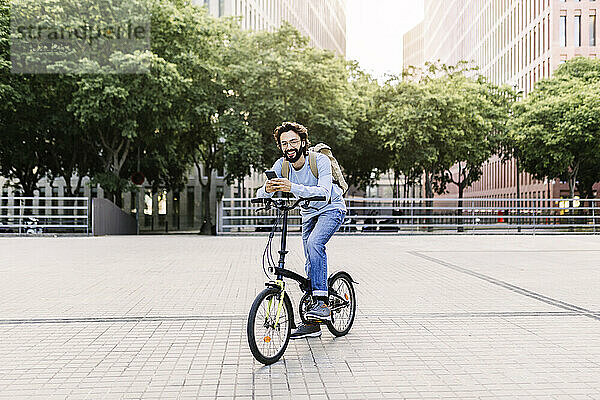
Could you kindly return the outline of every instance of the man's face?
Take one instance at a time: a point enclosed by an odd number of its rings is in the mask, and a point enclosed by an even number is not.
[[[305,144],[297,133],[293,131],[288,131],[281,134],[280,139],[280,148],[283,153],[285,158],[289,161],[293,163],[299,160],[303,152],[303,147]]]

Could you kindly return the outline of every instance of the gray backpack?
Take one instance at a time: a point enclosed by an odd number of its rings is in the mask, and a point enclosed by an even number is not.
[[[319,175],[316,160],[316,153],[320,153],[325,155],[330,159],[333,182],[341,188],[344,195],[348,189],[348,185],[344,179],[340,165],[333,155],[330,147],[324,143],[320,143],[315,146],[310,148],[308,156],[309,164],[312,174],[318,179]],[[283,178],[289,178],[290,162],[284,158],[281,174]]]

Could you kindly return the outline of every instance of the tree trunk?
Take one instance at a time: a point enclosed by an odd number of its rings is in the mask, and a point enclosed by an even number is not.
[[[212,166],[206,162],[204,164],[205,173],[207,174],[207,181],[205,184],[202,179],[202,169],[200,164],[195,158],[194,162],[196,166],[198,174],[198,179],[201,186],[201,200],[202,204],[201,209],[201,226],[199,234],[204,235],[210,235],[214,234],[213,229],[213,225],[211,217],[210,199],[210,195],[212,179]]]
[[[75,189],[75,193],[74,191],[73,196],[78,197],[79,197],[80,193],[79,192],[80,187],[81,189],[82,179],[83,181],[83,176],[79,175],[78,174],[78,178],[77,183]]]
[[[202,210],[201,217],[202,223],[200,231],[200,234],[207,235],[213,235],[213,225],[211,215],[210,199],[211,179],[212,181],[211,173],[207,169],[208,178],[207,183],[202,185],[202,194],[201,198],[202,204]]]
[[[434,196],[432,182],[431,175],[429,172],[425,172],[425,178],[426,176],[425,185],[425,194],[426,198],[433,198]]]
[[[38,175],[31,172],[28,173],[24,171],[17,176],[22,190],[21,196],[26,197],[34,197],[34,191],[39,180]],[[23,209],[23,215],[31,215],[34,209],[28,208]],[[33,205],[33,201],[30,199],[26,199],[24,205],[30,207]],[[31,171],[32,167],[28,170]]]
[[[71,182],[71,177],[67,177],[65,174],[64,178],[67,192],[67,196],[73,196],[73,192]]]
[[[457,217],[457,222],[458,226],[463,224],[463,219],[461,218],[463,214],[462,212],[463,202],[464,186],[462,182],[461,182],[457,185],[458,187],[458,191],[459,197],[457,213],[458,219]],[[464,231],[464,227],[463,226],[459,226],[457,230],[458,232],[462,232]]]
[[[118,192],[114,194],[115,199],[114,203],[120,208],[122,209],[123,207],[123,203],[122,192],[118,191]]]
[[[573,199],[575,194],[575,189],[580,162],[577,162],[574,168],[572,168],[569,174],[569,180],[570,198]]]
[[[429,172],[425,171],[425,195],[427,199],[433,198],[433,190],[432,185],[431,176]],[[431,209],[433,206],[433,200],[427,200],[426,205],[427,209],[425,210],[428,215],[433,215],[433,210]],[[433,224],[433,218],[426,218],[426,224],[428,225]],[[427,231],[432,232],[433,230],[433,226],[428,226]]]
[[[570,199],[573,199],[575,194],[575,178],[574,174],[571,174],[569,177],[569,183]]]
[[[394,207],[398,205],[397,200],[396,200],[399,196],[399,185],[398,172],[395,170],[393,171],[394,175],[393,192],[392,196],[393,200],[394,198],[392,206]]]

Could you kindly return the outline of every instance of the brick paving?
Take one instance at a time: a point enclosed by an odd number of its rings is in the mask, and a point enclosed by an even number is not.
[[[321,338],[292,341],[281,361],[267,368],[256,362],[249,351],[245,333],[246,317],[254,296],[265,286],[260,261],[266,237],[147,236],[143,237],[0,238],[0,398],[77,399],[203,398],[220,399],[416,399],[439,398],[476,399],[600,399],[600,242],[600,236],[532,236],[337,236],[328,245],[330,270],[345,269],[357,280],[358,311],[354,326],[349,335],[336,339],[325,330]],[[290,236],[289,267],[299,272],[304,268],[299,236]],[[290,284],[293,300],[299,300],[300,292]]]

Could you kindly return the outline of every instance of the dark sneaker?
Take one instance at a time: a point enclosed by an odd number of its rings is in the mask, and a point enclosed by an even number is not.
[[[309,337],[321,337],[321,330],[319,324],[300,324],[291,334],[290,339],[297,339]]]
[[[322,320],[331,320],[331,310],[321,299],[315,303],[311,309],[307,311],[305,315],[307,319]]]

